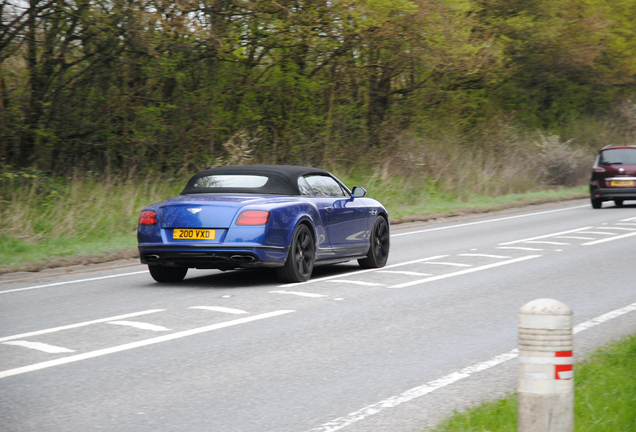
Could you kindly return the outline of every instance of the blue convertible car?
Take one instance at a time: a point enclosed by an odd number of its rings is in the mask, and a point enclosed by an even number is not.
[[[138,228],[138,245],[141,262],[147,264],[151,275],[157,282],[178,282],[184,278],[189,268],[228,270],[238,268],[275,267],[279,278],[286,282],[301,282],[309,279],[315,265],[340,263],[356,259],[363,268],[379,268],[385,265],[388,258],[390,241],[388,215],[386,210],[378,201],[365,197],[366,191],[359,186],[350,190],[329,172],[317,168],[294,166],[263,166],[220,167],[202,171],[191,178],[180,195],[149,206],[141,211]]]

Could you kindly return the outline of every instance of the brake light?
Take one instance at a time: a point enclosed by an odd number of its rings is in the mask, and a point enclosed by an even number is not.
[[[151,210],[146,210],[141,212],[139,219],[139,225],[156,225],[157,223],[157,216],[155,211]]]
[[[268,211],[256,210],[246,210],[240,214],[236,222],[236,225],[243,226],[252,226],[263,225],[267,224],[270,218],[270,214]]]
[[[605,169],[601,167],[596,166],[592,168],[593,172],[603,172],[607,171]]]

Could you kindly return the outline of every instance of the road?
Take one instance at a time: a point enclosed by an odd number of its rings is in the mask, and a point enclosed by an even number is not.
[[[0,280],[0,414],[3,431],[84,431],[345,432],[403,432],[424,430],[455,410],[514,391],[516,383],[517,310],[528,301],[546,297],[560,300],[573,308],[576,328],[575,355],[579,359],[610,340],[636,332],[636,284],[634,280],[636,233],[636,205],[593,210],[584,200],[425,223],[395,225],[392,230],[390,261],[384,269],[363,271],[354,263],[319,268],[308,283],[280,285],[272,271],[190,271],[185,281],[177,284],[156,284],[142,265],[13,281]]]

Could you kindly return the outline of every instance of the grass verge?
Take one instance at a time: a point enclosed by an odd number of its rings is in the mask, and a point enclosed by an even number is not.
[[[187,179],[150,177],[140,180],[104,178],[100,176],[86,176],[79,178],[53,179],[37,175],[23,174],[19,176],[5,176],[0,182],[0,274],[12,271],[35,271],[43,268],[112,260],[116,255],[113,251],[121,251],[122,258],[134,256],[136,245],[136,229],[139,212],[145,206],[178,194]],[[376,198],[386,206],[392,219],[419,220],[469,213],[483,212],[524,205],[585,196],[585,187],[552,189],[492,197],[468,191],[458,193],[445,191],[435,182],[394,176],[385,181],[376,177],[346,176],[341,177],[349,187],[361,185],[367,188],[370,197]]]
[[[575,432],[619,432],[636,431],[636,373],[636,335],[631,335],[615,343],[610,344],[600,349],[585,361],[575,365]],[[460,413],[455,413],[432,432],[508,432],[517,431],[517,404],[516,393],[500,400],[487,403]]]

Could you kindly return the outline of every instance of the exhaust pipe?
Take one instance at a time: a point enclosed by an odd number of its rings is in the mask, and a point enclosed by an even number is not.
[[[149,255],[145,255],[145,259],[149,261],[156,261],[160,259],[160,256],[155,254],[151,254]]]
[[[249,255],[234,255],[229,258],[233,261],[238,262],[251,262],[255,260],[255,259],[253,256]]]

